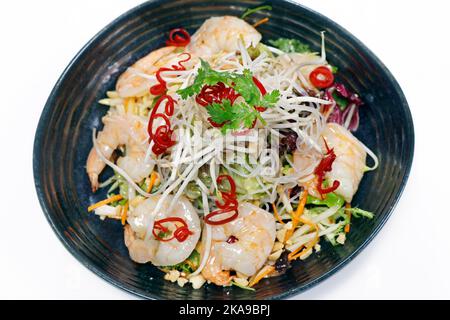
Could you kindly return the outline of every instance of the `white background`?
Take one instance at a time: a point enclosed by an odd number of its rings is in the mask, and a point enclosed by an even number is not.
[[[300,299],[339,299],[450,298],[450,217],[449,202],[450,198],[449,165],[450,71],[449,54],[450,8],[447,1],[415,1],[305,0],[301,3],[326,15],[349,30],[375,52],[393,73],[402,87],[409,102],[415,124],[416,140],[415,157],[411,175],[403,196],[392,217],[372,243],[352,262],[341,271],[316,287],[296,297]],[[1,136],[0,179],[1,213],[0,242],[0,298],[53,299],[131,299],[135,297],[110,285],[83,267],[60,243],[46,221],[38,203],[32,175],[32,151],[34,134],[41,111],[54,84],[70,60],[87,41],[116,17],[142,1],[136,0],[55,1],[42,0],[38,1],[0,1],[0,132]]]

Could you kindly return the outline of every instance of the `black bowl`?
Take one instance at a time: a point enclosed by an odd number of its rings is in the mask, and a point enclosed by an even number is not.
[[[339,68],[339,80],[360,93],[367,104],[361,109],[361,126],[356,135],[379,156],[381,163],[379,170],[366,174],[353,203],[376,213],[376,219],[355,221],[345,246],[334,248],[323,242],[322,251],[303,262],[299,261],[283,276],[261,281],[254,293],[234,287],[221,288],[210,285],[196,291],[188,286],[181,288],[163,279],[160,271],[149,265],[139,265],[132,262],[124,245],[122,227],[119,222],[103,222],[85,210],[88,205],[103,198],[105,193],[92,194],[85,171],[85,162],[91,146],[91,131],[93,127],[101,128],[101,117],[107,110],[96,102],[104,96],[106,91],[113,89],[118,76],[135,61],[154,49],[163,45],[169,29],[182,26],[191,32],[195,31],[205,19],[215,15],[241,15],[246,8],[258,5],[259,1],[195,0],[162,1],[158,0],[145,3],[124,14],[104,29],[89,42],[68,66],[54,88],[43,111],[35,137],[33,165],[37,192],[45,215],[61,241],[78,260],[95,273],[118,287],[143,297],[161,299],[267,299],[286,298],[309,288],[333,274],[351,260],[370,242],[387,220],[399,198],[407,180],[413,157],[414,137],[412,118],[405,98],[399,86],[391,74],[369,49],[344,29],[324,16],[291,2],[275,0],[269,2],[273,7],[273,11],[252,15],[251,20],[256,21],[269,14],[271,20],[258,28],[266,40],[279,37],[299,38],[318,51],[320,47],[320,31],[326,31],[328,60]]]

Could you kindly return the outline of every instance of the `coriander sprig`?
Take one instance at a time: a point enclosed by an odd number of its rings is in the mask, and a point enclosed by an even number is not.
[[[236,103],[232,105],[229,99],[225,99],[220,103],[212,103],[206,107],[212,121],[219,124],[223,124],[222,131],[224,134],[228,129],[235,130],[243,127],[252,128],[257,118],[265,125],[265,122],[255,107],[271,108],[279,101],[280,93],[277,89],[269,92],[262,96],[260,91],[253,80],[253,76],[250,70],[244,69],[242,74],[231,72],[220,72],[212,69],[208,62],[201,60],[201,68],[198,70],[198,74],[192,85],[184,89],[176,91],[184,100],[199,93],[205,85],[214,85],[221,82],[227,86],[232,88],[243,98],[244,102]]]

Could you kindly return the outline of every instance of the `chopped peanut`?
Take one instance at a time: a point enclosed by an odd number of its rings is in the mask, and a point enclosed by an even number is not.
[[[204,277],[201,275],[197,275],[195,276],[190,278],[189,281],[192,285],[194,289],[197,289],[201,288],[206,281]]]
[[[185,278],[181,277],[180,276],[177,280],[177,284],[181,287],[184,287],[185,284],[189,282],[190,281]]]

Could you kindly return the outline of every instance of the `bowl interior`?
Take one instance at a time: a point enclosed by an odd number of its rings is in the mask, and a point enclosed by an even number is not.
[[[252,15],[249,20],[255,22],[268,14],[271,20],[257,29],[263,34],[263,41],[280,37],[297,38],[319,51],[320,47],[320,31],[326,31],[326,39],[328,60],[339,68],[338,80],[361,94],[365,104],[361,111],[361,125],[356,135],[378,155],[381,163],[379,169],[365,175],[353,204],[376,213],[374,220],[355,220],[345,246],[333,248],[322,240],[322,251],[304,261],[299,261],[283,276],[262,281],[253,292],[233,287],[225,288],[206,286],[200,290],[194,290],[188,286],[181,288],[162,279],[161,272],[152,266],[135,264],[130,260],[124,243],[122,226],[116,221],[103,222],[86,211],[87,205],[105,198],[104,192],[91,193],[85,169],[85,161],[92,146],[91,137],[92,128],[102,129],[101,118],[107,109],[96,102],[105,96],[106,90],[112,90],[119,75],[131,64],[151,51],[163,45],[168,30],[182,26],[192,33],[209,17],[223,15],[241,15],[246,8],[258,5],[259,1],[178,1],[150,1],[123,15],[99,33],[74,59],[56,85],[44,109],[36,135],[34,155],[34,168],[37,191],[44,211],[50,223],[66,247],[85,265],[100,276],[120,287],[143,297],[165,299],[255,299],[282,298],[301,291],[322,280],[340,268],[368,243],[386,221],[398,199],[408,176],[413,154],[414,135],[411,117],[406,101],[399,87],[389,72],[367,48],[343,29],[328,19],[301,6],[284,1],[271,1],[273,11]],[[101,178],[107,177],[112,172],[107,170]]]

